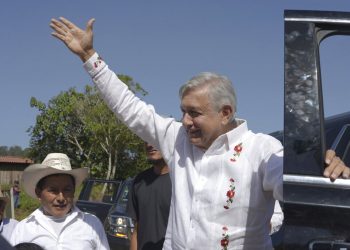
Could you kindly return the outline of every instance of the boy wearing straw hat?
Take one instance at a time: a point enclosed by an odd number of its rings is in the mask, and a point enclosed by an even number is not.
[[[72,169],[68,156],[61,153],[49,153],[41,164],[32,164],[24,170],[22,177],[22,184],[26,193],[34,199],[39,199],[41,206],[26,218],[19,223],[14,230],[10,241],[13,246],[22,242],[33,242],[43,247],[47,250],[54,250],[58,249],[63,250],[69,249],[82,250],[87,250],[91,249],[102,250],[109,249],[109,247],[103,226],[99,219],[94,215],[80,211],[74,204],[74,198],[75,188],[79,186],[88,175],[88,169],[84,168]]]

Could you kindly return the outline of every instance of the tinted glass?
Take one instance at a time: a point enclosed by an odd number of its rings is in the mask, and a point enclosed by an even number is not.
[[[119,183],[108,183],[94,182],[91,188],[91,191],[88,199],[89,201],[98,202],[110,203],[113,202],[113,198],[115,194],[118,189]]]

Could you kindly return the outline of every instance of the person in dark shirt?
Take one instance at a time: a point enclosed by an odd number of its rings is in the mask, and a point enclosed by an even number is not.
[[[168,221],[171,197],[171,182],[168,167],[159,151],[149,144],[145,144],[148,162],[152,165],[152,167],[140,173],[135,177],[129,197],[127,210],[129,215],[134,221],[135,228],[131,237],[130,250],[160,250],[162,249]]]

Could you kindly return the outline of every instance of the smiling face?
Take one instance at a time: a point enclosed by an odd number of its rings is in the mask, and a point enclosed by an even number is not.
[[[38,197],[45,214],[58,218],[65,216],[69,212],[73,205],[75,188],[74,180],[71,175],[63,174],[56,175],[51,175],[44,178],[40,184],[36,189],[36,193]]]
[[[232,116],[232,108],[229,106],[224,106],[218,111],[214,109],[210,102],[206,87],[202,88],[197,88],[189,90],[183,94],[181,102],[181,109],[183,113],[182,122],[185,127],[191,143],[196,146],[205,150],[208,149],[215,139],[219,136],[229,131],[232,127],[230,123],[230,120]]]

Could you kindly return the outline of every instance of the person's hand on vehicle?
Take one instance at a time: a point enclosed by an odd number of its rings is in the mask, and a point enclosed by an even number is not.
[[[344,177],[342,178],[348,179],[350,175],[350,170],[338,156],[337,158],[335,151],[331,150],[327,150],[325,158],[325,161],[327,165],[323,173],[325,177],[328,177],[333,181],[339,177]]]

